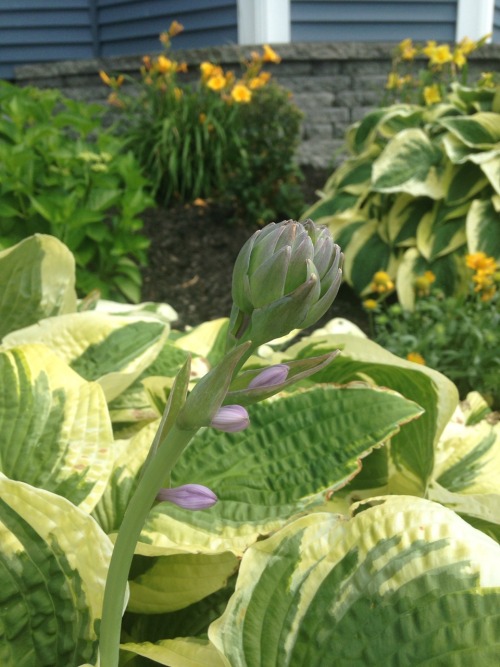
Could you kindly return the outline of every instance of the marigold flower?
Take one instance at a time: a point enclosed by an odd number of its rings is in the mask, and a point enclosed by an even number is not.
[[[277,64],[281,62],[281,57],[266,43],[263,47],[263,56],[262,58],[264,62],[271,62]]]
[[[424,365],[426,365],[425,359],[423,357],[420,353],[411,351],[407,355],[407,360],[417,364]]]
[[[168,33],[172,38],[184,30],[184,26],[179,22],[175,19],[171,24]]]
[[[207,487],[197,484],[188,484],[177,487],[160,489],[157,495],[157,500],[162,501],[167,501],[175,504],[182,508],[190,510],[200,510],[207,509],[215,505],[218,499],[214,492]]]
[[[220,408],[213,418],[210,425],[215,428],[224,432],[237,432],[245,429],[250,425],[249,416],[245,408],[239,405],[228,405]]]
[[[426,105],[430,106],[430,105],[438,103],[441,101],[441,96],[438,84],[433,84],[430,86],[425,86],[423,90],[423,94]]]
[[[410,61],[414,59],[414,58],[417,53],[417,49],[413,45],[413,41],[409,38],[401,41],[399,45],[399,49],[401,54],[402,59]]]
[[[391,278],[387,272],[383,271],[379,271],[374,274],[370,289],[372,292],[376,292],[380,294],[388,292],[394,288],[394,284]]]
[[[246,85],[242,84],[236,84],[233,88],[231,92],[231,96],[233,100],[239,103],[246,103],[250,102],[252,95],[251,91]]]
[[[210,77],[207,82],[206,86],[212,90],[217,91],[221,90],[225,87],[226,83],[226,79],[222,74],[217,74]]]

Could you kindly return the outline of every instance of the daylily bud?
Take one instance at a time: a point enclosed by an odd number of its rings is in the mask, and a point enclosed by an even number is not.
[[[273,223],[256,232],[245,244],[239,254],[234,267],[232,292],[233,300],[229,331],[229,341],[230,345],[250,339],[255,346],[287,334],[293,329],[310,326],[326,313],[337,293],[341,280],[341,265],[343,257],[339,247],[334,242],[327,227],[317,226],[310,220],[303,223],[288,220],[277,224]]]
[[[237,432],[243,430],[248,427],[250,422],[248,413],[245,408],[239,405],[228,405],[220,408],[213,418],[210,425],[219,430],[226,432]]]
[[[285,364],[278,364],[267,368],[258,375],[252,379],[248,385],[247,389],[268,388],[282,384],[287,378],[289,371],[289,367]]]
[[[157,495],[157,500],[171,502],[182,508],[192,510],[201,510],[210,508],[218,501],[217,496],[207,487],[197,484],[187,484],[182,486],[171,488],[164,488],[159,491]]]

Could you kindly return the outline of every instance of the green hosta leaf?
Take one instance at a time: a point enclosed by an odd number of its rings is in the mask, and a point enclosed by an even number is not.
[[[446,201],[447,204],[456,206],[471,199],[487,187],[488,181],[478,166],[471,162],[467,162],[453,169],[447,190]]]
[[[424,408],[424,413],[420,418],[409,423],[391,439],[390,453],[393,464],[388,480],[390,492],[423,495],[434,466],[434,447],[454,411],[458,401],[457,389],[447,378],[436,371],[399,358],[385,350],[374,342],[351,335],[334,334],[327,336],[305,338],[274,359],[273,363],[286,363],[286,357],[314,356],[320,353],[340,348],[341,353],[330,366],[314,376],[316,382],[329,382],[344,383],[362,380],[393,389]]]
[[[345,485],[360,469],[360,459],[397,432],[400,425],[422,414],[419,406],[388,390],[362,386],[319,387],[274,399],[254,406],[250,409],[251,425],[245,432],[230,434],[219,433],[212,429],[201,430],[177,463],[172,475],[172,486],[196,482],[212,488],[220,500],[215,506],[203,512],[190,512],[162,502],[153,509],[142,533],[137,552],[144,555],[165,555],[184,552],[215,553],[230,551],[238,555],[260,535],[274,530],[296,514],[323,504],[332,491]]]
[[[335,664],[353,667],[380,667],[390,664],[398,665],[435,664],[457,665],[478,664],[495,667],[500,649],[500,575],[496,564],[500,555],[499,545],[461,520],[457,515],[436,503],[411,497],[374,498],[374,507],[360,505],[361,512],[348,521],[327,513],[317,513],[294,521],[269,539],[256,543],[244,554],[235,592],[223,616],[209,628],[209,638],[227,658],[227,664],[243,667],[307,664],[313,667]]]
[[[407,194],[403,194],[397,196],[387,215],[387,229],[389,240],[391,245],[403,247],[407,246],[411,247],[415,245],[418,227],[422,218],[430,211],[433,205],[433,201],[425,197],[415,198]]]
[[[484,251],[488,256],[492,256],[500,262],[500,234],[499,215],[494,206],[492,200],[476,200],[472,204],[469,210],[466,221],[466,233],[469,252]]]
[[[0,476],[0,557],[2,565],[0,577],[0,612],[2,628],[2,639],[0,643],[0,664],[7,666],[39,667],[43,665],[59,667],[92,663],[97,659],[97,632],[101,613],[103,592],[113,545],[90,517],[59,496]]]
[[[444,207],[441,202],[437,202],[433,210],[424,215],[417,229],[416,243],[418,251],[423,255],[425,259],[431,262],[440,257],[448,254],[465,245],[466,241],[465,226],[466,215],[468,204],[465,205],[452,211],[455,217],[451,218],[447,216],[447,208]]]
[[[345,191],[336,191],[326,195],[317,202],[309,209],[305,213],[303,217],[313,218],[317,224],[327,224],[324,220],[355,207],[358,202],[359,196]]]
[[[443,184],[438,172],[438,168],[442,158],[441,152],[430,140],[422,130],[415,128],[404,130],[395,136],[385,148],[380,157],[376,159],[373,165],[373,189],[382,192],[405,192],[414,196],[425,196],[435,199],[441,199],[445,195]]]
[[[68,249],[54,237],[43,235],[35,235],[6,250],[0,251],[0,339],[11,331],[30,325],[45,317],[71,312],[76,309],[75,276],[75,266],[73,257]]]
[[[500,144],[496,144],[491,148],[487,150],[469,146],[452,133],[446,133],[442,139],[442,143],[446,153],[452,163],[457,164],[461,164],[467,162],[471,162],[479,165],[496,157],[500,154]]]
[[[82,312],[42,320],[36,325],[15,332],[6,337],[3,342],[8,346],[26,343],[40,342],[50,347],[77,372],[87,380],[97,380],[103,388],[108,401],[112,400],[128,387],[154,360],[163,346],[169,331],[168,323],[133,316],[129,317],[104,314],[97,312]]]
[[[493,148],[495,143],[500,142],[500,114],[492,112],[480,112],[470,116],[450,118],[443,118],[438,122],[457,137],[465,144],[474,148],[489,149]]]
[[[141,559],[144,570],[137,576],[133,576],[129,582],[130,590],[129,611],[150,614],[154,614],[173,611],[184,608],[223,588],[231,575],[236,572],[239,562],[235,555],[229,552],[215,554],[180,554],[157,558],[135,557]]]
[[[0,394],[0,468],[7,476],[53,492],[65,497],[89,513],[101,497],[111,472],[113,456],[113,436],[105,399],[99,384],[85,381],[47,348],[41,345],[31,344],[0,352],[0,375],[4,389]]]
[[[374,273],[383,267],[387,267],[390,272],[395,271],[395,259],[391,263],[392,256],[390,247],[381,237],[379,233],[379,222],[371,221],[354,232],[350,241],[343,268],[346,280],[359,293],[363,292],[371,283]]]
[[[482,170],[486,176],[489,182],[494,189],[497,194],[500,194],[500,150],[497,155],[486,161],[482,162],[480,166]]]
[[[137,655],[143,656],[161,665],[165,665],[169,667],[227,667],[227,663],[217,650],[208,640],[191,637],[160,641],[156,643],[146,642],[138,644],[132,643],[121,644],[121,648]]]

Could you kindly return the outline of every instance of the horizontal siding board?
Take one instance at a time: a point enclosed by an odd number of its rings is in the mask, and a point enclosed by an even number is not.
[[[455,39],[455,25],[441,25],[432,23],[420,24],[382,24],[378,27],[372,23],[364,24],[360,23],[356,24],[351,23],[326,25],[322,23],[316,24],[292,24],[291,37],[293,42],[332,41],[381,41],[398,42],[407,37],[421,42],[431,39],[442,42],[454,43]]]
[[[0,30],[0,42],[3,46],[8,45],[21,45],[26,52],[30,52],[33,46],[38,45],[70,45],[74,43],[91,43],[91,36],[89,28],[76,28],[65,26],[63,30],[52,28],[42,30],[36,29],[14,29],[6,31]]]
[[[201,35],[194,33],[190,35],[180,35],[176,38],[174,46],[180,49],[188,49],[223,45],[236,43],[236,32],[221,29],[211,31]],[[153,53],[161,50],[161,46],[157,40],[153,40],[153,47],[151,39],[139,39],[131,41],[116,43],[109,43],[103,44],[101,52],[103,57],[119,55],[137,55],[145,53]]]
[[[449,21],[454,22],[456,18],[456,7],[451,4],[437,3],[431,8],[430,3],[425,3],[417,14],[417,3],[411,7],[400,4],[394,6],[387,2],[362,2],[355,6],[348,2],[333,3],[328,4],[316,1],[309,3],[297,3],[292,5],[292,21],[307,22],[336,21],[363,22],[373,21],[378,23],[389,22],[411,23],[416,20],[431,22],[441,21],[445,22]]]
[[[149,1],[130,0],[126,3],[121,0],[113,4],[103,3],[103,0],[98,0],[98,4],[100,21],[104,23],[117,20],[121,21],[125,15],[127,20],[149,16],[163,16],[167,15],[176,17],[181,16],[186,16],[192,13],[202,10],[211,10],[216,14],[220,9],[233,8],[236,13],[237,4],[235,0],[220,0],[216,2],[213,0],[198,0],[192,2],[187,9],[185,0],[177,0],[166,2],[163,0],[147,0]]]
[[[32,28],[39,28],[47,26],[51,27],[55,25],[59,27],[70,26],[88,26],[89,20],[88,12],[86,9],[80,10],[71,10],[63,13],[51,11],[36,12],[10,11],[2,11],[0,8],[0,35],[12,28],[21,28],[25,29]]]
[[[64,10],[87,9],[88,5],[88,0],[64,0],[1,0],[0,5],[0,17],[4,13],[2,12],[11,10],[22,11],[27,11],[41,12],[55,10]]]

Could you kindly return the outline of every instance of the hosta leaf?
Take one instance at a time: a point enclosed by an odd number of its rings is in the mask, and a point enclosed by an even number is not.
[[[435,199],[442,199],[445,193],[442,182],[437,169],[442,157],[441,151],[432,142],[422,130],[413,128],[400,132],[393,138],[373,164],[373,189],[382,192],[405,192],[414,196],[425,196]]]
[[[497,194],[500,194],[500,150],[498,154],[489,160],[482,162],[480,166],[482,170],[486,176],[489,182],[494,189]]]
[[[32,344],[18,347],[0,353],[0,375],[2,379],[2,391],[0,395],[0,469],[7,476],[62,495],[89,513],[101,497],[110,475],[113,458],[113,436],[105,399],[101,387],[96,383],[85,381],[45,346]]]
[[[360,469],[360,459],[397,432],[400,425],[420,415],[422,408],[391,391],[359,385],[342,387],[320,387],[287,395],[253,406],[250,411],[251,427],[240,433],[226,434],[210,429],[201,430],[177,463],[172,475],[172,486],[195,482],[212,488],[220,500],[215,506],[202,512],[190,512],[162,502],[151,510],[136,552],[145,555],[165,555],[184,552],[215,553],[230,551],[238,555],[261,534],[274,530],[295,514],[322,504],[332,491],[345,485]]]
[[[500,575],[497,564],[500,553],[499,545],[461,520],[456,514],[436,503],[411,497],[397,496],[373,500],[374,504],[347,521],[331,514],[317,513],[296,520],[268,539],[255,544],[244,554],[235,592],[223,616],[210,626],[209,637],[231,665],[242,667],[273,667],[277,665],[307,665],[317,667],[332,664],[353,667],[384,667],[389,664],[400,665],[446,664],[455,667],[476,664],[495,667],[500,649]]]
[[[489,149],[494,147],[493,145],[500,141],[500,114],[492,112],[480,112],[472,115],[452,118],[443,118],[438,122],[451,132],[465,144],[474,148]]]
[[[43,665],[58,667],[67,667],[88,662],[93,664],[97,657],[97,633],[101,612],[103,592],[113,545],[92,519],[63,498],[23,483],[7,479],[2,476],[0,480],[0,557],[1,561],[0,610],[2,633],[0,645],[0,664],[7,666],[39,667]]]
[[[359,293],[369,286],[372,280],[374,273],[384,267],[388,267],[391,259],[391,248],[381,237],[379,233],[379,222],[371,221],[354,232],[349,244],[349,251],[346,256],[344,265],[345,279]]]
[[[11,331],[31,325],[43,318],[64,313],[73,312],[76,308],[75,277],[75,264],[72,254],[62,243],[52,236],[37,234],[6,250],[0,251],[0,339]]]
[[[37,342],[47,345],[85,379],[98,381],[102,386],[108,401],[112,400],[128,387],[154,360],[163,346],[169,330],[168,323],[133,316],[129,317],[110,315],[97,312],[81,312],[42,320],[38,324],[15,332],[6,337],[3,342],[8,346]]]
[[[424,258],[430,262],[444,255],[449,254],[462,246],[466,243],[465,225],[466,211],[460,216],[448,220],[444,215],[439,204],[433,210],[423,216],[417,230],[416,241],[417,249]]]
[[[471,253],[483,251],[489,256],[495,257],[497,261],[500,261],[500,232],[499,215],[494,206],[492,200],[475,200],[472,204],[469,210],[466,221],[466,231],[468,248]]]
[[[227,667],[227,663],[217,650],[208,640],[191,637],[160,641],[156,643],[147,642],[136,644],[132,642],[120,645],[122,649],[150,659],[156,663],[170,667]]]
[[[387,215],[387,228],[390,244],[404,247],[407,246],[414,246],[418,227],[421,220],[426,213],[432,208],[433,202],[430,198],[422,197],[416,198],[404,193],[396,197],[396,198]]]

